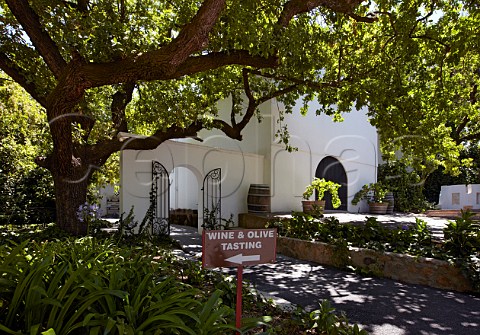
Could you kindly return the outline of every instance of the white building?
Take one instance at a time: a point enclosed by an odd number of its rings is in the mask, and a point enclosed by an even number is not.
[[[480,184],[471,184],[467,185],[447,185],[441,186],[441,190],[439,198],[439,205],[442,210],[458,210],[468,208],[476,210],[480,210]]]
[[[305,116],[300,116],[299,105],[292,114],[285,115],[284,123],[288,125],[291,145],[299,149],[294,152],[288,152],[275,136],[279,126],[279,103],[274,100],[261,105],[263,122],[252,120],[242,133],[243,141],[232,140],[216,130],[212,131],[203,130],[198,135],[204,142],[200,142],[190,139],[164,142],[154,150],[124,150],[121,155],[121,168],[120,211],[128,213],[132,206],[137,220],[141,220],[146,214],[149,207],[152,188],[152,161],[160,162],[168,174],[170,195],[166,197],[165,188],[154,187],[159,206],[169,210],[181,209],[191,213],[199,213],[198,228],[202,225],[202,214],[204,210],[204,198],[209,199],[217,190],[203,192],[204,180],[208,173],[215,169],[221,168],[221,216],[228,219],[232,213],[235,220],[238,214],[247,212],[247,198],[250,184],[266,184],[270,186],[271,212],[288,212],[301,209],[302,192],[314,177],[321,177],[341,183],[340,194],[342,202],[341,210],[356,212],[360,209],[351,204],[352,197],[364,184],[376,181],[376,171],[380,158],[377,133],[368,121],[365,111],[353,111],[346,115],[344,122],[334,123],[328,115],[315,116],[316,105],[312,104],[310,113]],[[220,111],[230,111],[230,103],[227,99],[220,104]],[[205,200],[206,206],[211,208],[210,200]]]

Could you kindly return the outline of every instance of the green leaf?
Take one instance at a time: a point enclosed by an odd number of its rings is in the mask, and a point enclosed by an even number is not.
[[[14,331],[11,329],[1,324],[0,325],[0,329],[1,331],[7,333],[5,334],[20,335],[23,333],[19,331]]]

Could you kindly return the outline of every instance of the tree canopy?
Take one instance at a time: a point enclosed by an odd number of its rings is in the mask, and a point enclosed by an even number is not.
[[[475,1],[443,1],[427,2],[413,1],[399,4],[395,12],[380,16],[382,43],[378,45],[379,51],[374,53],[376,67],[375,75],[363,80],[361,85],[367,96],[364,98],[374,125],[379,129],[384,153],[387,158],[391,158],[400,150],[407,165],[416,167],[426,175],[439,166],[454,174],[460,173],[461,167],[471,163],[471,158],[461,157],[461,153],[471,151],[468,147],[478,147],[480,138],[478,86],[480,82],[480,8]]]
[[[75,209],[85,200],[86,187],[94,170],[103,165],[112,154],[123,149],[152,149],[167,139],[193,136],[202,128],[218,128],[231,138],[241,140],[242,131],[255,115],[258,105],[275,97],[284,102],[287,113],[300,97],[306,102],[316,98],[322,107],[317,113],[337,115],[366,105],[383,139],[386,153],[402,150],[405,159],[421,167],[442,164],[454,170],[458,163],[458,151],[461,145],[478,142],[477,121],[478,46],[479,8],[475,1],[393,1],[363,2],[359,0],[245,0],[172,0],[168,1],[138,0],[1,0],[0,5],[0,68],[35,99],[47,116],[52,142],[52,151],[36,159],[37,164],[50,170],[54,180],[61,226],[77,234],[86,231],[75,219]],[[229,98],[233,101],[230,121],[218,117],[217,100]],[[122,143],[116,135],[125,131],[142,133],[148,137]]]

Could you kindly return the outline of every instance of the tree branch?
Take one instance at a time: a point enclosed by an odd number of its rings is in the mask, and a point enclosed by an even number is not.
[[[236,92],[232,92],[231,95],[232,103],[231,114],[230,112],[231,125],[234,126],[237,124],[236,119],[236,107],[238,103],[239,105],[240,100],[238,94],[237,96]]]
[[[43,29],[39,17],[30,6],[27,0],[6,0],[8,6],[29,37],[34,46],[42,57],[51,71],[52,71],[56,78],[60,77],[62,70],[66,67],[66,63],[61,55],[57,46],[48,34]]]
[[[414,35],[414,33],[417,28],[419,23],[426,20],[434,14],[435,7],[432,3],[432,7],[428,13],[422,17],[418,18],[415,23],[410,30],[408,36],[413,39],[426,39],[437,42],[446,48],[446,52],[450,52],[450,46],[436,38],[429,36],[425,34],[419,35]]]
[[[278,76],[260,72],[262,71],[249,69],[247,71],[253,74],[267,78],[272,79],[292,82],[298,86],[302,86],[301,85],[315,89],[322,89],[327,87],[338,88],[341,86],[342,82],[350,82],[354,80],[350,77],[348,77],[341,79],[329,82],[316,82],[308,80],[289,77],[283,76]]]
[[[250,56],[247,51],[235,50],[229,53],[221,52],[198,56],[189,58],[175,70],[166,72],[162,61],[163,57],[157,52],[146,53],[135,58],[130,58],[105,64],[87,64],[83,60],[74,58],[67,66],[53,91],[48,95],[47,102],[50,112],[49,119],[55,118],[73,108],[82,97],[86,89],[107,85],[141,81],[166,80],[175,79],[183,76],[207,71],[229,65],[240,65],[258,67],[274,67],[279,63],[276,57],[265,58],[258,56]]]
[[[228,53],[224,52],[217,52],[199,56],[192,56],[185,60],[181,65],[174,69],[170,66],[164,63],[165,56],[162,49],[157,51],[146,53],[135,58],[129,58],[109,63],[101,63],[77,64],[76,74],[83,78],[82,83],[84,89],[101,86],[129,82],[136,82],[142,80],[146,81],[175,79],[183,76],[206,71],[222,67],[228,65],[239,65],[256,67],[261,68],[272,68],[278,65],[278,59],[275,57],[265,58],[258,56],[251,56],[247,51],[241,50],[234,50]]]
[[[279,63],[277,57],[272,57],[266,58],[259,56],[253,56],[248,53],[248,51],[242,50],[232,50],[228,52],[216,52],[201,56],[191,57],[183,64],[183,66],[176,71],[175,75],[179,77],[185,75],[206,71],[218,68],[228,65],[235,65],[248,66],[256,68],[273,68],[277,67]]]
[[[154,149],[163,142],[170,139],[191,137],[196,135],[203,127],[203,123],[199,121],[195,121],[185,128],[182,128],[175,125],[170,126],[167,130],[158,130],[151,136],[144,138],[131,138],[124,142],[120,142],[119,140],[112,140],[94,145],[89,148],[93,155],[96,155],[106,153],[110,154],[119,150],[145,150]]]
[[[265,95],[257,99],[256,100],[251,90],[248,75],[254,72],[244,68],[242,74],[245,93],[248,99],[248,105],[245,113],[240,122],[236,122],[232,111],[231,120],[231,125],[224,121],[217,119],[213,121],[213,127],[221,130],[224,134],[233,139],[242,140],[242,136],[241,133],[248,124],[253,116],[258,106],[265,102],[275,98],[293,91],[298,88],[298,84],[294,84],[282,89],[270,93]]]
[[[433,41],[445,47],[445,53],[448,53],[451,49],[450,45],[447,44],[438,39],[431,36],[425,34],[421,35],[412,35],[414,34],[408,36],[413,39],[425,39]]]
[[[135,83],[127,83],[123,85],[123,90],[119,90],[113,95],[111,104],[112,120],[115,130],[115,134],[119,132],[127,132],[128,130],[125,113],[125,110],[128,104],[131,102],[132,98],[133,91],[135,87]]]
[[[247,69],[243,69],[242,73],[245,91],[249,100],[249,104],[246,112],[241,122],[238,123],[237,126],[240,132],[249,122],[253,116],[256,109],[259,105],[267,101],[291,92],[298,88],[299,84],[294,84],[282,89],[275,91],[263,96],[259,99],[255,99],[251,91],[248,77],[250,73],[255,75],[255,71]]]
[[[207,46],[208,42],[208,36],[218,19],[226,4],[226,0],[205,0],[195,16],[192,19],[180,32],[177,38],[174,39],[170,44],[165,47],[165,52],[170,55],[171,59],[167,62],[174,67],[176,67],[183,62],[192,54],[201,50]]]
[[[66,5],[70,7],[78,9],[79,12],[84,13],[88,12],[89,0],[78,0],[77,3],[75,3],[71,1],[64,0],[63,2],[62,0],[62,4]]]
[[[470,93],[470,98],[469,100],[471,104],[473,104],[477,103],[477,99],[478,85],[476,84],[474,85],[473,86],[472,91]]]
[[[471,119],[467,116],[464,116],[464,117],[461,123],[456,127],[455,132],[455,138],[460,139],[460,133],[463,131],[470,120]]]
[[[33,82],[29,82],[22,74],[22,70],[11,62],[9,58],[4,54],[0,52],[0,68],[16,82],[26,90],[42,107],[46,108],[46,98],[38,94],[36,86]]]
[[[472,133],[468,135],[462,137],[458,139],[458,143],[456,144],[459,144],[463,142],[475,140],[480,140],[480,132],[476,132],[478,133]]]
[[[378,21],[378,18],[372,14],[368,14],[368,15],[364,17],[353,13],[346,14],[358,22],[372,23]]]

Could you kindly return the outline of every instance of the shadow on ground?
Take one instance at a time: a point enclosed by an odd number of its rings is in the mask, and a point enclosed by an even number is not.
[[[311,310],[317,309],[323,299],[329,300],[338,311],[344,311],[351,322],[359,324],[372,335],[471,335],[480,334],[480,298],[472,295],[446,291],[418,285],[405,284],[388,279],[367,277],[313,263],[278,255],[276,263],[244,268],[244,279],[250,281],[257,289],[274,298],[283,299]],[[194,227],[172,226],[172,238],[178,240],[186,253],[198,259],[201,257],[201,238]],[[228,268],[221,271],[235,275],[236,268]]]
[[[259,290],[302,306],[309,310],[317,309],[320,301],[327,298],[338,311],[344,311],[351,322],[358,323],[371,334],[396,334],[401,335],[412,334],[441,334],[470,335],[480,333],[480,298],[461,293],[444,291],[416,285],[409,285],[385,279],[365,277],[312,263],[297,260],[279,255],[277,263],[252,267],[244,269],[244,278],[251,281]]]

